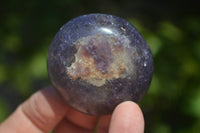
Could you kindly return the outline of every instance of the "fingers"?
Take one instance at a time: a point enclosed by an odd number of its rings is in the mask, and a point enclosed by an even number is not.
[[[83,127],[81,127],[73,123],[72,123],[69,121],[65,119],[63,119],[59,125],[54,129],[53,133],[63,133],[67,132],[72,133],[93,133],[94,129],[87,129]]]
[[[37,92],[32,96],[25,102],[17,108],[17,110],[3,123],[2,124],[0,128],[0,132],[9,133],[9,132],[22,133],[28,133],[26,132],[33,133],[44,133],[48,132],[54,128],[57,124],[64,116],[69,107],[67,106],[57,93],[53,87],[49,87]]]
[[[65,119],[63,119],[59,125],[55,128],[54,133],[63,133],[65,131],[69,131],[79,133],[79,132],[82,133],[93,133],[94,130],[96,126],[98,119],[98,117],[96,116],[92,116],[81,113],[73,109],[69,109],[71,110],[66,114]]]
[[[73,109],[72,109],[67,113],[66,118],[66,119],[72,123],[73,123],[81,127],[84,127],[86,129],[94,129],[98,120],[98,117],[96,116],[87,115],[79,112]]]
[[[133,102],[128,101],[123,103],[122,103],[119,105],[117,107],[114,111],[112,116],[111,121],[109,132],[110,133],[144,133],[144,120],[143,115],[141,110],[137,104]]]
[[[66,105],[57,92],[53,87],[49,87],[37,92],[32,96],[28,100],[18,107],[16,111],[3,123],[1,124],[0,128],[0,132],[8,133],[12,132],[19,133],[46,133],[55,128],[54,132],[57,133],[70,132],[93,133],[97,122],[99,118],[94,116],[91,116],[78,112]],[[109,133],[144,133],[144,121],[142,113],[138,105],[132,102],[124,102],[117,106],[112,116],[102,116],[99,122],[98,126],[97,133],[104,133],[109,131]],[[111,118],[111,123],[109,122]],[[110,124],[110,129],[109,127]]]
[[[102,116],[99,121],[97,131],[97,133],[108,133],[110,123],[111,117],[111,115],[105,115],[107,116]]]

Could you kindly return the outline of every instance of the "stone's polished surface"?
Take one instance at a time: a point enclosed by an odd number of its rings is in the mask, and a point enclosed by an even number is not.
[[[91,14],[78,17],[70,21],[62,26],[54,38],[49,48],[47,62],[49,76],[52,83],[67,103],[68,104],[79,111],[93,115],[103,115],[110,114],[118,104],[124,101],[131,100],[137,102],[144,96],[149,87],[152,78],[153,70],[153,60],[151,52],[146,42],[139,32],[128,22],[121,18],[112,15],[100,14]]]

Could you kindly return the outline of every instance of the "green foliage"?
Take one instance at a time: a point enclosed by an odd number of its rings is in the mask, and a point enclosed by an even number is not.
[[[47,1],[31,0],[27,1],[23,0],[11,0],[9,1],[2,1],[0,5],[0,121],[3,121],[17,106],[34,92],[39,89],[50,84],[46,67],[46,59],[48,47],[55,34],[62,25],[72,18],[84,14],[98,12],[118,15],[130,21],[142,34],[151,48],[154,58],[154,74],[151,86],[147,94],[141,102],[140,105],[144,113],[146,124],[146,133],[169,133],[173,132],[182,133],[195,133],[200,131],[200,66],[200,17],[197,12],[200,8],[190,0],[190,6],[186,3],[181,3],[177,1],[160,2],[156,1],[132,1],[128,0],[120,1],[112,1],[101,0],[101,2],[86,0],[69,0]]]
[[[8,106],[5,101],[4,102],[1,98],[0,101],[0,113],[1,111],[0,116],[0,122],[4,120],[8,115],[8,110],[9,110]]]

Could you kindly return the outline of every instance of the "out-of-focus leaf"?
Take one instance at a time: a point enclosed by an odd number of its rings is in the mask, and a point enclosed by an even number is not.
[[[192,96],[189,100],[188,98],[189,102],[189,105],[183,109],[185,109],[185,112],[187,112],[191,114],[196,117],[198,117],[200,120],[200,87],[197,87],[197,90],[193,96],[193,98]]]
[[[158,123],[155,128],[154,131],[154,133],[171,133],[171,131],[170,127],[166,124],[162,123]]]
[[[9,111],[8,107],[6,103],[3,99],[0,98],[0,123],[6,118],[9,113]]]
[[[160,47],[161,49],[162,42],[160,38],[152,33],[150,35],[149,33],[146,37],[146,40],[150,47],[153,55],[155,56],[159,51]]]
[[[47,77],[48,73],[47,72],[46,57],[47,58],[46,56],[48,55],[44,52],[43,54],[42,52],[37,54],[31,59],[30,58],[29,66],[28,71],[29,71],[31,76],[39,78],[43,77]]]
[[[3,43],[5,44],[3,45],[5,50],[12,52],[15,52],[20,48],[21,40],[20,36],[17,34],[9,34],[11,35],[7,35],[4,40]]]
[[[3,81],[4,83],[4,81],[6,77],[6,71],[5,67],[1,64],[0,65],[0,85]]]
[[[178,43],[178,42],[182,41],[183,37],[183,33],[180,29],[170,22],[160,22],[160,24],[158,28],[159,30],[159,34],[163,36],[171,41]]]

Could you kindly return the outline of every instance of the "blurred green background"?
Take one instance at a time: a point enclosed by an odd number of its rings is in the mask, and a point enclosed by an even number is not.
[[[151,86],[148,92],[140,104],[143,111],[146,123],[145,132],[150,133],[195,133],[200,132],[200,14],[199,5],[192,0],[188,1],[168,0],[169,1],[149,0],[60,0],[1,0],[0,5],[0,123],[17,108],[17,106],[35,92],[45,86],[50,85],[46,67],[46,59],[48,47],[55,34],[62,25],[71,19],[78,16],[89,13],[104,13],[116,15],[126,19],[134,25],[141,33],[151,47],[154,58],[154,74]]]

